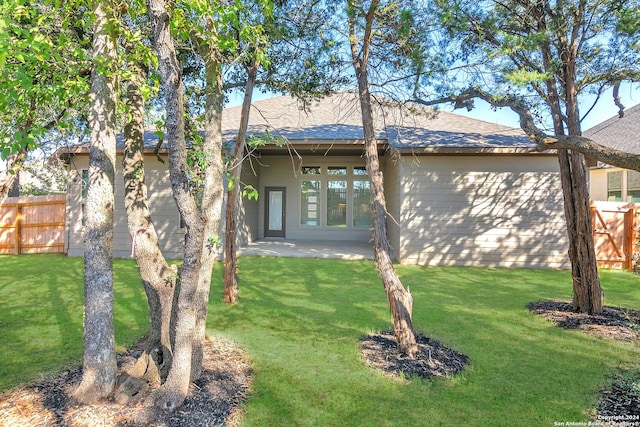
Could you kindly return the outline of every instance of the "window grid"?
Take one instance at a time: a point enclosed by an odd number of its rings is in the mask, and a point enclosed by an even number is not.
[[[370,188],[365,166],[345,166],[340,164],[328,166],[302,166],[300,170],[302,175],[299,187],[300,195],[300,225],[304,227],[311,227],[350,228],[354,229],[371,228],[372,222],[370,203]]]

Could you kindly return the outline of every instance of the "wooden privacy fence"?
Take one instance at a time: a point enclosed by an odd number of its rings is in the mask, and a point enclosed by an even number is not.
[[[640,226],[640,205],[629,202],[617,202],[591,201],[592,226],[594,231],[595,250],[599,267],[631,270],[633,266],[633,253],[640,251],[637,239],[637,231]]]
[[[53,252],[64,252],[64,240],[66,195],[48,195],[46,196],[18,197],[7,198],[0,206],[0,254],[11,254]]]

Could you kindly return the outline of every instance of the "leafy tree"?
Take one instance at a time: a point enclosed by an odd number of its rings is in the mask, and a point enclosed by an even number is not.
[[[439,17],[450,37],[450,44],[460,56],[451,56],[450,61],[455,64],[476,64],[464,71],[469,88],[448,99],[470,107],[469,99],[480,97],[497,106],[507,105],[521,113],[521,125],[533,139],[544,140],[545,134],[535,123],[534,108],[549,117],[553,135],[558,139],[579,138],[581,133],[580,123],[579,96],[590,92],[599,93],[638,72],[637,53],[633,53],[634,39],[620,31],[619,23],[623,7],[620,1],[581,0],[551,1],[547,0],[475,1],[462,0],[450,2],[436,0],[435,4]],[[576,151],[558,150],[569,242],[569,255],[572,266],[574,309],[581,312],[598,313],[602,310],[603,295],[598,276],[591,227],[585,163],[583,155]],[[425,99],[424,94],[416,91],[416,99]]]
[[[227,196],[225,242],[225,272],[223,301],[234,304],[238,294],[236,250],[236,221],[238,202],[241,196],[258,197],[257,191],[249,186],[243,186],[240,180],[243,162],[250,158],[251,147],[247,147],[247,131],[252,95],[256,87],[274,92],[286,92],[299,101],[303,107],[312,100],[327,95],[345,84],[347,80],[342,73],[342,62],[336,54],[337,45],[325,27],[327,22],[334,16],[331,9],[315,1],[287,2],[277,2],[273,5],[268,1],[261,0],[249,2],[236,12],[237,17],[231,30],[235,33],[236,51],[225,88],[245,87],[241,116],[241,121],[229,167],[230,189]],[[250,146],[263,144],[268,140],[277,144],[284,143],[283,139],[269,135],[252,135]]]
[[[236,56],[246,73],[246,82],[241,114],[241,120],[233,150],[228,176],[229,186],[227,193],[225,227],[224,278],[223,302],[231,304],[235,303],[238,297],[236,231],[237,225],[236,221],[238,202],[242,194],[240,181],[246,148],[246,136],[249,119],[251,103],[259,69],[267,60],[264,53],[269,37],[265,32],[263,21],[270,19],[272,10],[270,2],[257,2],[254,9],[249,6],[248,10],[236,9],[235,13],[237,17],[232,28],[235,33],[236,47]],[[258,22],[250,22],[256,17]]]
[[[359,98],[362,115],[366,159],[371,189],[374,251],[376,264],[385,289],[393,320],[395,335],[399,351],[413,359],[418,350],[412,323],[413,299],[411,293],[402,284],[392,263],[391,249],[387,233],[387,213],[383,181],[383,174],[380,168],[375,131],[368,70],[371,51],[376,45],[376,38],[384,34],[378,26],[384,21],[385,15],[395,13],[396,4],[381,5],[380,1],[372,0],[367,7],[359,2],[346,0],[349,36],[352,61],[357,80]]]
[[[84,357],[82,381],[74,393],[75,400],[85,403],[92,403],[109,395],[115,386],[117,369],[115,349],[113,309],[113,269],[112,260],[115,162],[116,152],[116,123],[117,71],[118,59],[114,21],[116,17],[113,3],[95,1],[92,5],[94,24],[93,51],[95,62],[92,72],[91,103],[89,118],[90,129],[89,180],[87,200],[84,269],[84,299],[85,303],[84,326]]]
[[[152,394],[151,399],[161,410],[173,410],[182,404],[187,394],[189,383],[199,375],[201,368],[204,334],[213,259],[222,203],[222,174],[221,115],[223,99],[221,77],[219,40],[215,32],[214,17],[225,12],[223,8],[217,10],[218,4],[184,3],[185,9],[177,9],[161,0],[148,0],[147,6],[165,99],[166,117],[165,127],[168,144],[170,177],[173,194],[186,227],[183,268],[180,273],[172,363],[166,382]],[[202,198],[198,201],[191,191],[187,169],[187,155],[182,75],[182,68],[177,56],[172,27],[184,41],[189,38],[189,29],[196,46],[202,55],[206,70],[206,81],[205,94],[207,101],[202,159],[205,165]]]
[[[160,383],[165,381],[171,365],[174,333],[172,326],[175,314],[174,298],[177,286],[178,268],[174,265],[169,265],[162,253],[158,241],[158,237],[150,212],[144,165],[144,137],[145,89],[148,78],[148,71],[139,60],[147,55],[143,43],[125,42],[125,48],[127,55],[127,79],[123,81],[123,100],[126,105],[127,118],[124,129],[123,177],[125,192],[125,206],[132,243],[132,254],[136,259],[149,307],[151,322],[149,333],[146,339],[145,350],[127,376],[122,380],[116,397],[119,402],[133,404],[142,395],[141,391],[147,389],[147,383]],[[136,13],[130,10],[130,14]]]
[[[86,113],[91,65],[90,54],[91,33],[86,15],[87,7],[81,2],[74,1],[59,3],[45,1],[33,2],[22,0],[8,0],[0,3],[0,84],[4,89],[0,94],[0,159],[6,160],[9,173],[0,185],[0,202],[5,198],[30,151],[45,141],[52,130],[69,132],[78,124],[78,116]]]

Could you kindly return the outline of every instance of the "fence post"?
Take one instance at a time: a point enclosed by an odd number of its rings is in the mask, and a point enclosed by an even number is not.
[[[15,254],[20,256],[21,250],[21,234],[22,224],[21,226],[22,218],[22,208],[21,204],[17,201],[16,208],[15,231]]]

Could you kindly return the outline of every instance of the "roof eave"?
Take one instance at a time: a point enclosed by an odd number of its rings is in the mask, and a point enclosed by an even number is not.
[[[415,155],[450,155],[454,154],[463,155],[528,155],[551,156],[555,156],[555,152],[551,151],[539,151],[532,147],[473,147],[439,146],[431,146],[429,147],[397,147],[396,149],[400,154]]]

